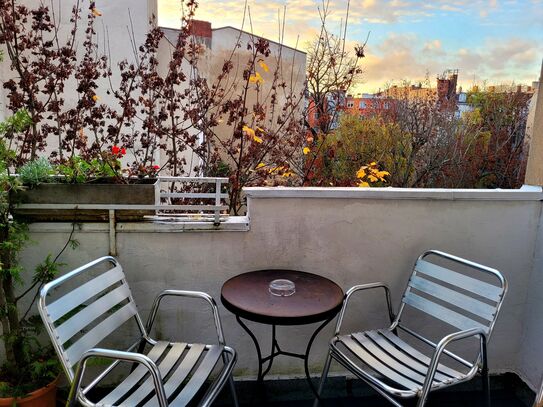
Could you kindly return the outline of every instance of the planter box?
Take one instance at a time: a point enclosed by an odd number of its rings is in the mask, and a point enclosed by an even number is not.
[[[129,184],[115,184],[106,180],[98,180],[83,184],[74,184],[52,183],[38,185],[33,188],[17,192],[14,198],[18,204],[93,204],[116,205],[155,205],[155,186],[158,181],[157,179],[141,179]],[[91,221],[109,221],[109,210],[97,209],[77,209],[73,210],[55,209],[37,209],[15,208],[14,216],[35,222],[56,221],[72,222]],[[115,210],[116,220],[127,221],[142,220],[144,216],[154,215],[156,211],[150,210]]]

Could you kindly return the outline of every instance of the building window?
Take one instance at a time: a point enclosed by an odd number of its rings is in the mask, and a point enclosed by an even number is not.
[[[388,102],[385,102],[383,106],[384,108],[385,109],[389,109],[390,106]]]
[[[353,108],[354,106],[354,102],[352,101],[348,101],[347,104],[347,108]]]
[[[364,101],[360,101],[359,106],[360,109],[365,109],[366,107],[366,102]]]

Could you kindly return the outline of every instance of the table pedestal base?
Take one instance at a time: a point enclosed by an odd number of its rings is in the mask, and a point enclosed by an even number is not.
[[[324,321],[312,334],[306,348],[305,354],[296,353],[284,351],[280,348],[279,344],[276,338],[276,325],[272,324],[272,345],[270,354],[266,357],[262,357],[262,353],[257,339],[255,335],[241,319],[238,315],[236,318],[241,327],[246,331],[251,338],[256,348],[258,360],[258,372],[257,381],[262,382],[267,373],[271,370],[274,358],[280,355],[284,355],[290,357],[302,359],[304,362],[304,366],[306,378],[311,389],[315,396],[319,398],[317,390],[313,384],[310,376],[309,367],[309,355],[313,342],[318,334],[335,316],[332,317]],[[263,372],[263,367],[267,362],[267,366]]]

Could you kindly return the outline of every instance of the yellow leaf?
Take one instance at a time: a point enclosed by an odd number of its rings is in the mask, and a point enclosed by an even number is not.
[[[258,127],[255,129],[263,133],[265,133],[265,132],[262,128]]]
[[[377,174],[378,177],[382,178],[389,175],[391,174],[387,171],[378,171]]]
[[[96,17],[98,17],[102,16],[102,14],[98,9],[93,7],[91,10],[92,15]]]
[[[377,162],[372,162],[368,165],[371,166],[377,166]]]
[[[253,139],[254,141],[258,143],[262,143],[263,142],[262,138],[259,137],[255,135],[254,134]]]
[[[270,174],[281,171],[282,170],[284,170],[284,167],[282,166],[277,166],[279,167],[270,168],[268,171]]]
[[[255,72],[255,74],[250,76],[249,81],[251,83],[262,84],[264,81],[262,77],[259,72]]]
[[[255,167],[258,169],[266,166],[265,165],[264,163],[260,163]]]
[[[373,175],[369,174],[371,175],[368,175],[368,178],[370,182],[374,182],[378,181],[378,178]]]
[[[245,125],[244,127],[243,125],[242,131],[248,136],[252,138],[256,137],[255,131],[251,128]]]
[[[304,147],[303,150],[303,154],[306,155],[310,152],[310,149],[308,147]]]
[[[100,96],[94,95],[93,95],[92,98],[93,101],[96,102],[101,99],[98,97]]]
[[[358,185],[358,187],[368,187],[370,186],[369,183],[365,182],[366,181],[361,181]]]
[[[285,172],[285,173],[281,175],[284,177],[289,177],[293,176],[293,173],[291,172]]]
[[[366,173],[365,171],[365,167],[361,167],[357,172],[356,176],[358,177],[356,178],[361,178],[365,177]]]
[[[266,72],[269,72],[269,68],[262,59],[260,61],[259,59],[259,64],[262,69]]]

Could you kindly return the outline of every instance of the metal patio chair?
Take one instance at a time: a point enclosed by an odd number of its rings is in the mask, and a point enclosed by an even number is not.
[[[357,377],[363,380],[395,406],[402,406],[395,398],[418,398],[417,407],[424,406],[430,392],[470,380],[481,370],[485,403],[490,404],[487,358],[487,344],[507,290],[507,284],[501,273],[494,269],[437,250],[430,250],[419,256],[403,296],[397,316],[393,314],[389,289],[383,282],[354,286],[346,293],[342,310],[339,315],[334,336],[331,342],[314,406],[319,406],[319,400],[330,366],[331,360],[335,359]],[[348,303],[354,293],[375,288],[384,288],[391,324],[390,328],[340,335],[340,330]],[[423,312],[438,324],[455,328],[437,343],[410,328],[401,318],[407,309],[414,313]],[[446,348],[453,342],[464,340],[472,336],[479,339],[471,362]],[[459,366],[464,365],[462,369],[444,364],[442,355],[447,355]],[[430,261],[426,257],[457,266],[455,271]],[[416,348],[398,336],[400,330],[414,342],[420,342]],[[492,280],[495,284],[476,278],[487,274],[486,280]]]
[[[142,322],[121,266],[114,257],[102,257],[70,272],[45,285],[40,292],[39,311],[71,386],[67,406],[73,406],[78,402],[85,406],[184,406],[203,393],[199,406],[209,406],[228,381],[235,406],[238,405],[231,372],[236,360],[236,352],[225,344],[218,308],[212,297],[202,292],[165,290],[155,298],[146,326]],[[211,307],[218,338],[218,345],[189,344],[154,340],[149,335],[162,299],[168,296],[189,297],[206,301]],[[90,401],[87,397],[90,391],[108,375],[121,362],[132,363],[132,369],[118,386],[97,401]],[[115,350],[96,347],[127,322],[137,325],[138,339],[125,351]],[[82,382],[87,364],[93,358],[109,359],[114,361],[83,388]],[[58,298],[54,299],[56,289],[68,282],[71,287]],[[89,280],[80,285],[77,278]],[[151,349],[143,354],[145,348]],[[101,273],[94,277],[96,271]]]

